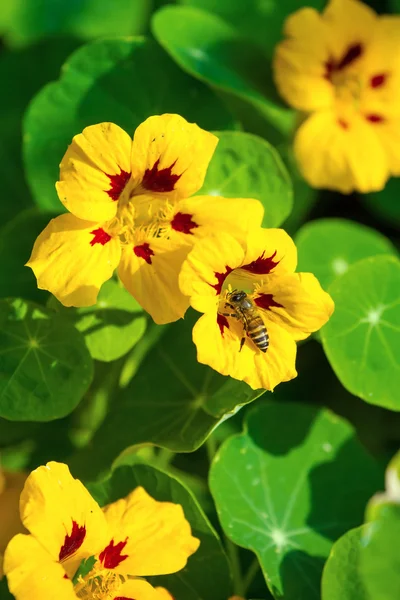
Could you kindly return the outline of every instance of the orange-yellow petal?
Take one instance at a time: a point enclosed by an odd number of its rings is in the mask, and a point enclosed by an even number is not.
[[[18,533],[22,533],[24,529],[21,522],[19,508],[19,503],[20,495],[27,477],[25,473],[17,472],[2,471],[0,474],[3,484],[0,493],[0,553],[4,553],[6,547],[11,538]]]
[[[275,82],[282,97],[292,106],[300,110],[308,111],[327,108],[333,103],[334,91],[331,84],[325,76],[326,66],[330,58],[327,26],[322,17],[317,11],[311,8],[303,8],[288,17],[285,23],[284,34],[286,38],[276,48],[273,65]]]
[[[216,312],[209,312],[198,319],[193,329],[193,340],[197,348],[197,358],[200,363],[208,365],[223,375],[228,375],[236,379],[245,381],[253,389],[261,389],[272,390],[280,383],[294,378],[297,374],[295,367],[296,345],[293,339],[287,331],[272,323],[268,325],[269,347],[265,353],[261,352],[250,338],[246,336],[244,345],[240,351],[240,342],[243,335],[243,325],[239,322],[232,318],[221,317],[217,318]]]
[[[300,127],[295,137],[294,148],[296,158],[300,169],[307,182],[313,187],[337,190],[343,193],[350,193],[355,190],[365,193],[383,189],[389,174],[389,166],[387,156],[376,132],[371,124],[364,117],[353,114],[351,119],[343,120],[337,117],[332,111],[316,113],[310,116]]]
[[[96,223],[81,220],[70,214],[64,214],[52,220],[36,240],[29,260],[27,264],[33,271],[37,279],[38,288],[50,291],[64,306],[89,306],[95,304],[100,287],[106,281],[110,279],[119,262],[121,251],[119,239],[111,236],[107,233],[105,227]]]
[[[169,323],[183,317],[189,305],[189,299],[180,291],[178,280],[180,269],[191,247],[178,240],[170,240],[163,238],[144,238],[139,240],[134,244],[125,246],[122,251],[121,261],[118,271],[119,276],[124,286],[139,303],[151,316],[157,324]]]
[[[102,123],[85,128],[81,134],[75,136],[60,164],[60,180],[56,185],[58,194],[61,201],[68,210],[77,217],[90,221],[102,222],[112,219],[117,213],[118,200],[128,191],[130,176],[130,160],[132,140],[126,132],[113,123]]]
[[[276,276],[280,276],[287,273],[291,273],[296,269],[297,263],[297,249],[292,239],[284,230],[274,228],[268,229],[256,228],[248,232],[247,239],[245,256],[238,275],[245,278],[250,278],[253,280],[260,280],[272,274]]]
[[[254,302],[263,315],[264,321],[269,329],[270,323],[274,323],[284,329],[296,340],[302,340],[321,328],[328,320],[334,309],[334,304],[330,296],[321,287],[315,276],[309,273],[297,273],[278,277],[270,278],[258,289],[254,296]]]
[[[155,589],[157,593],[157,600],[174,600],[174,598],[167,589],[166,589],[162,587],[156,587]]]
[[[189,123],[182,117],[173,113],[150,117],[136,129],[133,140],[131,166],[132,176],[136,186],[139,186],[138,193],[162,194],[172,200],[188,197],[200,189],[203,184],[208,165],[215,150],[218,140],[214,135],[199,128],[196,124]]]
[[[400,176],[400,117],[394,118],[389,118],[383,117],[382,122],[376,122],[374,125],[375,131],[384,150],[385,151],[391,175],[396,176]]]
[[[125,581],[110,600],[163,600],[158,591],[159,588],[153,588],[147,581],[140,579],[134,579]]]
[[[78,600],[73,588],[72,581],[68,578],[62,565],[53,560],[51,556],[33,536],[29,535],[18,534],[11,541],[6,550],[4,561],[4,569],[7,579],[9,588],[16,600],[44,599],[49,600]]]
[[[261,226],[264,213],[264,209],[261,203],[256,199],[226,198],[215,196],[197,196],[192,198],[179,201],[174,205],[170,220],[172,232],[176,236],[183,238],[185,242],[193,243],[196,238],[204,238],[213,232],[226,231],[236,237],[244,237],[249,230]]]
[[[142,487],[138,487],[127,497],[111,504],[103,509],[113,536],[107,545],[99,555],[99,559],[102,565],[119,573],[137,576],[148,576],[174,573],[185,567],[188,558],[197,550],[200,541],[191,535],[191,528],[185,517],[181,506],[168,502],[159,502],[153,499]]]
[[[21,496],[20,506],[22,523],[47,551],[54,561],[60,561],[69,575],[73,575],[82,560],[96,554],[103,547],[108,534],[107,525],[103,512],[80,481],[72,477],[67,466],[60,463],[50,462],[46,466],[42,466],[33,471],[28,478]]]

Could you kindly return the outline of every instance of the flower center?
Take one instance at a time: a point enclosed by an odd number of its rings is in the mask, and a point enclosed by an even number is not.
[[[111,571],[101,569],[97,570],[95,569],[88,574],[85,578],[80,576],[74,590],[78,598],[85,600],[110,600],[115,598],[119,589],[125,580],[124,577]]]

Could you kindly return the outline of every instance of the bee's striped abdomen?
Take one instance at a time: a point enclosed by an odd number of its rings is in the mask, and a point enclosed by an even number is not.
[[[269,336],[265,325],[260,316],[258,316],[250,320],[252,321],[248,322],[248,328],[247,332],[249,336],[258,349],[265,353],[267,351],[269,344]]]

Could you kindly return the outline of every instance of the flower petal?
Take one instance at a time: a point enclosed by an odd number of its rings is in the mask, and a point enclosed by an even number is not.
[[[227,198],[215,196],[196,196],[176,203],[171,218],[171,228],[175,235],[185,238],[186,241],[193,242],[193,238],[204,238],[212,232],[227,231],[236,238],[245,235],[249,229],[261,227],[264,211],[262,204],[257,199]]]
[[[241,243],[231,235],[222,232],[218,234],[211,234],[196,244],[183,264],[179,277],[179,285],[183,294],[190,297],[191,306],[202,313],[215,309],[219,302],[219,296],[225,279],[233,270],[242,265],[245,257],[244,243]]]
[[[208,365],[223,375],[228,375],[236,379],[245,381],[253,389],[262,389],[272,390],[280,383],[294,378],[297,374],[295,367],[296,345],[292,337],[283,329],[274,324],[268,325],[269,343],[268,350],[264,353],[257,349],[253,342],[246,336],[244,345],[240,351],[240,341],[243,335],[243,327],[241,323],[231,318],[226,319],[226,323],[217,319],[217,314],[211,312],[200,317],[193,329],[193,340],[197,348],[197,358],[200,363]]]
[[[297,132],[294,144],[294,150],[302,174],[311,186],[318,188],[325,188],[350,193],[355,190],[365,193],[382,189],[389,175],[389,169],[387,157],[376,133],[371,125],[360,116],[354,115],[350,121],[340,121],[333,112],[321,112],[312,115],[302,124]]]
[[[4,561],[4,571],[7,576],[8,585],[11,592],[17,600],[29,600],[39,598],[50,600],[77,600],[76,595],[74,591],[72,581],[68,578],[62,565],[52,559],[50,555],[34,537],[30,535],[17,534],[11,541],[6,550]]]
[[[118,274],[124,286],[149,314],[157,324],[169,323],[183,317],[189,305],[189,299],[183,295],[179,288],[178,279],[181,267],[191,247],[178,241],[161,238],[150,238],[146,240],[138,240],[136,244],[123,247]]]
[[[308,111],[326,108],[332,105],[334,97],[334,91],[332,85],[326,77],[326,66],[330,57],[327,26],[320,13],[311,8],[303,8],[288,17],[285,23],[284,34],[287,38],[276,47],[273,65],[275,82],[282,97],[292,106],[300,110]]]
[[[82,219],[99,222],[110,220],[116,215],[117,211],[118,200],[122,195],[130,179],[130,160],[132,140],[126,132],[113,123],[102,123],[85,128],[81,134],[75,136],[60,164],[60,180],[56,186],[60,200],[71,213]]]
[[[297,273],[279,277],[269,278],[257,291],[254,297],[254,302],[262,313],[265,322],[269,329],[271,323],[275,323],[287,331],[296,340],[304,339],[314,332],[320,329],[328,320],[334,309],[334,304],[328,293],[324,292],[315,276],[309,273]]]
[[[157,597],[158,600],[174,600],[174,597],[172,596],[168,590],[162,587],[156,587]]]
[[[140,183],[141,194],[145,191],[155,194],[165,194],[173,200],[190,196],[200,189],[204,180],[208,165],[215,150],[218,140],[214,135],[203,130],[195,124],[188,123],[182,116],[171,114],[150,117],[135,130],[132,149],[132,175],[136,183]]]
[[[46,466],[42,466],[33,471],[28,478],[21,496],[20,504],[21,518],[24,525],[48,552],[53,560],[62,562],[67,573],[72,576],[83,559],[95,555],[104,545],[108,533],[106,520],[101,509],[80,481],[73,478],[66,465],[50,461]]]
[[[127,580],[115,593],[116,594],[111,600],[164,600],[157,590],[162,588],[155,588],[146,581],[141,579]]]
[[[363,58],[364,51],[370,42],[375,28],[378,23],[378,17],[372,8],[368,7],[365,3],[358,0],[330,0],[323,14],[323,19],[329,29],[330,33],[329,37],[331,45],[331,50],[334,58],[340,62],[348,50],[356,44],[362,45],[362,52],[359,60]]]
[[[127,497],[111,504],[103,509],[113,535],[112,540],[99,555],[99,559],[103,566],[123,574],[138,576],[148,576],[174,573],[185,567],[188,558],[198,549],[199,541],[191,535],[191,528],[185,517],[181,506],[168,502],[159,502],[153,499],[142,487],[138,487]]]
[[[50,291],[64,306],[90,306],[96,303],[97,295],[102,284],[110,278],[119,262],[121,252],[119,239],[111,237],[102,227],[95,223],[79,219],[69,214],[64,214],[52,220],[40,235],[35,242],[31,256],[27,264],[33,271],[37,279],[38,288]]]
[[[385,150],[391,175],[396,176],[400,176],[400,118],[384,118],[383,122],[376,122],[375,127],[376,133],[379,138],[381,144]]]
[[[26,473],[3,471],[0,475],[3,477],[4,487],[0,493],[0,513],[1,517],[0,524],[0,553],[4,553],[6,547],[11,538],[18,533],[25,531],[20,519],[19,504],[20,495],[25,483],[26,477]]]

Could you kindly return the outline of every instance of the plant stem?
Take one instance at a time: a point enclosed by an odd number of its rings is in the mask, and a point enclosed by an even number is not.
[[[212,462],[217,450],[217,445],[215,439],[212,435],[212,434],[207,438],[206,443],[206,449],[210,466]]]
[[[233,584],[234,594],[243,598],[245,593],[245,589],[242,577],[241,567],[239,555],[239,549],[230,539],[225,536],[225,546],[228,557],[230,562],[233,580]]]
[[[157,466],[158,466],[163,469],[166,469],[170,464],[173,460],[175,456],[175,453],[165,448],[160,448],[157,458]]]
[[[245,596],[249,589],[252,583],[260,568],[260,566],[259,562],[257,558],[254,558],[243,578],[243,586],[244,596]]]

